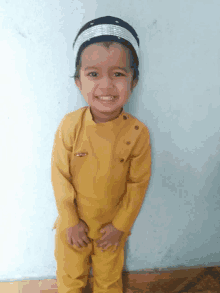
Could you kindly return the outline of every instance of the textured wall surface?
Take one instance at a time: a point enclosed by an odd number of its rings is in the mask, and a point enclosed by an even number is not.
[[[51,229],[57,214],[50,178],[50,162],[54,135],[58,125],[65,114],[87,105],[70,77],[74,72],[72,43],[79,28],[86,22],[96,17],[108,15],[119,17],[133,25],[139,35],[141,55],[139,84],[125,109],[147,125],[150,131],[152,148],[152,176],[143,206],[126,245],[126,269],[133,271],[148,268],[216,265],[220,265],[220,215],[219,211],[220,201],[220,115],[220,20],[219,16],[220,4],[219,0],[171,0],[167,1],[153,0],[72,1],[32,0],[28,1],[2,0],[0,10],[1,24],[0,43],[0,85],[1,89],[0,110],[1,139],[0,150],[1,174],[1,193],[0,216],[1,230],[0,253],[0,280],[55,278],[56,264],[54,257],[54,233]]]

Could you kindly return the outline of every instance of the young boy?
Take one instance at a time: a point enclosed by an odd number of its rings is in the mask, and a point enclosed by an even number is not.
[[[147,126],[130,114],[124,112],[123,107],[127,102],[138,81],[138,53],[139,41],[136,32],[129,24],[118,18],[109,16],[96,19],[85,24],[79,32],[75,40],[74,49],[76,64],[75,82],[89,106],[69,113],[63,118],[56,132],[52,156],[52,183],[59,215],[55,224],[56,231],[55,256],[57,263],[57,281],[59,293],[81,293],[87,282],[90,267],[92,263],[94,280],[93,287],[93,293],[122,293],[122,273],[124,262],[124,246],[144,199],[151,175],[151,152],[149,132]]]

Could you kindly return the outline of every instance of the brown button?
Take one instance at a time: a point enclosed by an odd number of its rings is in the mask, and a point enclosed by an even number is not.
[[[135,129],[138,130],[139,128],[138,124],[137,126],[136,124]]]
[[[129,145],[132,143],[129,141],[127,141],[126,144]]]
[[[123,118],[125,120],[128,118],[124,115]]]
[[[124,159],[121,159],[120,162],[124,162]]]

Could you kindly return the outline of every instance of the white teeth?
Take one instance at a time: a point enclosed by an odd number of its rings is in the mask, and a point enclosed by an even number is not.
[[[105,100],[112,100],[115,98],[112,96],[102,96],[97,98],[100,98],[98,99]]]

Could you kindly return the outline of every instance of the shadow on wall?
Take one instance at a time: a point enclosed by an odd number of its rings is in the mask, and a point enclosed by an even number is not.
[[[156,171],[160,174],[161,180],[161,187],[163,191],[162,196],[168,195],[173,202],[186,212],[185,219],[181,220],[187,222],[187,217],[189,218],[188,223],[183,232],[178,238],[174,245],[170,246],[161,260],[161,266],[165,265],[169,262],[181,262],[181,264],[187,263],[187,266],[192,266],[208,264],[216,265],[215,260],[219,262],[219,254],[216,259],[218,239],[220,243],[220,236],[217,230],[220,221],[220,217],[218,212],[220,208],[220,200],[219,196],[220,192],[220,167],[219,152],[217,151],[215,155],[210,155],[200,171],[194,168],[188,163],[183,166],[182,161],[173,157],[170,152],[164,151],[159,157],[159,162]],[[180,247],[178,256],[176,252],[178,245]],[[216,250],[211,253],[210,249]],[[202,255],[199,258],[195,255]],[[212,242],[213,246],[209,246]]]

